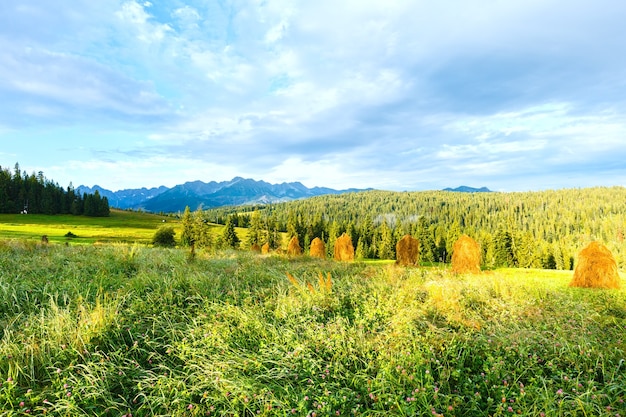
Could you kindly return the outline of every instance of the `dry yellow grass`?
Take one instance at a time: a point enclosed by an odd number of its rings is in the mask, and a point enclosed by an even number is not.
[[[573,278],[569,285],[574,287],[620,289],[620,279],[615,259],[610,251],[606,246],[599,242],[593,241],[580,252],[578,258],[578,262],[574,272]]]

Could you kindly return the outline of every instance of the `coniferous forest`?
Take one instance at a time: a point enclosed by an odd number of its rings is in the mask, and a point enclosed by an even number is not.
[[[19,164],[16,164],[13,172],[0,166],[0,213],[11,213],[50,214],[70,214],[97,217],[108,216],[110,211],[107,197],[101,197],[99,193],[80,195],[70,186],[64,189],[52,181],[44,177],[43,172],[28,174],[20,170]]]
[[[621,269],[626,265],[626,251],[624,247],[624,235],[626,224],[626,189],[622,187],[602,188],[595,188],[505,193],[467,193],[440,191],[406,192],[372,191],[338,195],[331,195],[267,206],[251,208],[246,213],[241,207],[216,209],[205,212],[207,220],[223,224],[230,215],[239,227],[248,227],[251,238],[246,244],[272,242],[277,231],[287,232],[288,236],[298,236],[302,248],[307,250],[314,237],[320,237],[325,241],[328,252],[332,254],[334,240],[344,232],[351,236],[357,258],[395,259],[395,243],[406,234],[411,234],[420,241],[420,255],[422,262],[449,262],[453,244],[461,234],[468,234],[481,244],[484,268],[506,267],[536,268],[569,270],[573,268],[575,257],[585,244],[593,240],[602,241],[613,253]]]

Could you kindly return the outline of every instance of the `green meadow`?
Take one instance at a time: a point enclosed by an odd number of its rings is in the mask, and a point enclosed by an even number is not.
[[[46,235],[50,242],[69,242],[79,244],[86,244],[114,242],[139,243],[149,243],[154,235],[155,230],[165,222],[177,227],[179,222],[175,218],[136,212],[123,211],[112,209],[109,217],[92,217],[68,215],[42,215],[0,214],[0,239],[23,239],[40,241],[42,236]],[[66,237],[69,231],[77,237]]]
[[[112,209],[109,217],[94,217],[67,215],[43,215],[0,214],[0,239],[15,239],[40,242],[43,235],[47,236],[49,242],[75,244],[113,243],[132,244],[150,244],[155,233],[158,228],[165,225],[173,227],[176,233],[176,238],[180,236],[181,228],[180,219],[175,217]],[[217,237],[223,229],[222,225],[208,224],[210,233]],[[247,238],[247,228],[235,228],[238,235],[241,239]],[[69,232],[75,236],[68,236]]]
[[[0,416],[40,415],[55,416],[498,416],[626,416],[626,342],[626,301],[624,290],[588,290],[569,288],[571,273],[539,270],[505,269],[458,276],[441,267],[403,268],[390,264],[356,262],[343,263],[300,256],[261,255],[240,251],[198,251],[192,259],[187,250],[120,244],[82,245],[42,244],[33,239],[0,241]],[[140,221],[125,236],[139,237]]]

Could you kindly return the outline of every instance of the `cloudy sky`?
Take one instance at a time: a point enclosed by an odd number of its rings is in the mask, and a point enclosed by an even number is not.
[[[397,190],[426,190],[466,185],[504,191],[517,191],[626,184],[626,2],[611,0],[390,0],[152,0],[17,0],[0,2],[0,166],[12,169],[17,161],[28,173],[41,171],[62,186],[97,185],[113,190],[179,184],[190,180],[220,181],[239,176],[272,182],[299,181],[308,186],[351,187]]]

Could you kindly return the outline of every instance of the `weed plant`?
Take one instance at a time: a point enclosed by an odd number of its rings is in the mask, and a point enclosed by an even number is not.
[[[571,276],[531,271],[495,271],[474,276],[454,275],[440,268],[401,268],[391,265],[334,262],[305,257],[290,258],[229,251],[208,254],[199,250],[191,260],[185,250],[122,246],[70,247],[12,242],[0,243],[0,415],[103,416],[411,416],[432,415],[455,416],[626,416],[626,373],[625,356],[626,304],[623,291],[587,290],[566,287]]]

